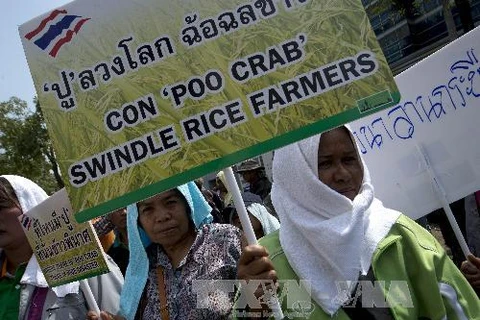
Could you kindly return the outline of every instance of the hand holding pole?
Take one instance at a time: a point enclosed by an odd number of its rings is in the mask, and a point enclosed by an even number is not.
[[[258,244],[251,222],[241,195],[241,193],[235,179],[233,171],[230,167],[224,169],[227,185],[228,190],[232,193],[234,204],[236,209],[246,238],[249,245],[253,245]],[[275,297],[270,306],[272,309],[273,314],[275,319],[283,319],[284,317],[279,301],[277,297]]]

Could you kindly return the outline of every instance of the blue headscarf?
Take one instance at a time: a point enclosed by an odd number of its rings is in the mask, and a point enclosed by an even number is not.
[[[134,319],[148,277],[149,261],[145,249],[151,242],[144,230],[138,224],[138,212],[136,204],[132,204],[127,207],[127,230],[128,234],[130,255],[125,280],[120,299],[120,314],[128,320]],[[177,187],[185,198],[190,208],[190,218],[193,222],[196,228],[200,228],[204,224],[209,223],[214,219],[210,213],[212,209],[208,204],[203,195],[194,182],[190,182]]]

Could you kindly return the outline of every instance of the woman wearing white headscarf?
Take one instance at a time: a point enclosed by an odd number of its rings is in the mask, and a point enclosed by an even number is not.
[[[264,246],[247,246],[244,250],[239,263],[238,275],[240,279],[282,279],[306,280],[311,286],[311,301],[298,301],[296,308],[282,304],[285,313],[301,310],[303,317],[314,319],[415,319],[419,318],[440,319],[472,319],[480,314],[480,304],[472,289],[438,243],[427,231],[399,212],[385,208],[379,200],[375,198],[368,171],[359,154],[352,136],[346,127],[341,127],[319,135],[309,138],[281,149],[275,153],[273,169],[274,182],[272,192],[273,203],[282,223],[280,231],[264,238],[260,243]]]
[[[246,209],[250,216],[250,221],[252,225],[256,238],[259,239],[279,229],[280,225],[278,219],[271,214],[262,203],[262,200],[260,196],[250,192],[244,192],[242,196]],[[230,206],[229,214],[229,219],[230,223],[242,230],[241,223],[235,208]]]
[[[254,217],[258,220],[262,228],[262,232],[259,236],[258,239],[273,232],[274,232],[280,228],[280,224],[277,218],[276,218],[271,214],[268,211],[265,206],[259,203],[253,203],[247,207],[247,211]]]
[[[52,288],[49,287],[34,255],[30,245],[18,219],[19,216],[44,201],[48,196],[37,184],[23,177],[12,175],[0,176],[0,319],[7,320],[27,319],[32,320],[51,319],[49,320],[85,319],[88,310],[95,307],[88,304],[78,282],[74,282]],[[119,269],[111,260],[107,259],[111,273],[87,279],[85,288],[90,289],[99,307],[110,312],[116,313],[118,309],[120,293],[123,282],[123,278]]]
[[[219,195],[222,200],[224,208],[228,206],[233,204],[233,197],[230,191],[228,190],[225,173],[223,171],[219,171],[216,176],[216,186],[220,193]]]

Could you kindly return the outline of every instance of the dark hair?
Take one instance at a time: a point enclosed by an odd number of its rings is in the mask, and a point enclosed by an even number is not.
[[[199,179],[195,179],[194,182],[200,191],[202,191],[204,182],[203,178],[197,178]]]
[[[4,177],[0,177],[0,209],[16,207],[20,208],[20,204],[13,188],[9,181],[5,178]]]
[[[192,209],[190,206],[190,205],[185,197],[181,191],[176,188],[175,189],[177,193],[181,198],[183,201],[186,208],[186,212],[187,216],[193,225],[195,229],[195,226],[193,222],[192,215]]]

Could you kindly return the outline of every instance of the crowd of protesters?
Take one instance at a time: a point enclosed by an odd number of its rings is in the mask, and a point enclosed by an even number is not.
[[[99,315],[88,302],[83,288],[76,282],[52,288],[48,286],[17,217],[48,198],[46,194],[37,184],[23,177],[8,175],[0,177],[0,319],[192,319],[269,318],[274,310],[266,298],[255,309],[248,305],[240,314],[238,302],[243,290],[250,290],[259,300],[269,290],[282,292],[284,280],[306,281],[311,287],[307,310],[300,317],[313,319],[474,319],[480,316],[480,259],[472,255],[456,266],[433,236],[425,229],[398,211],[387,208],[376,198],[368,170],[359,153],[348,127],[343,126],[296,143],[276,151],[273,165],[273,185],[266,176],[263,167],[257,160],[246,160],[236,168],[248,186],[246,191],[241,189],[244,203],[259,245],[248,245],[242,233],[243,228],[223,171],[217,172],[215,189],[208,190],[201,179],[182,185],[108,214],[95,221],[93,225],[102,243],[110,270],[107,274],[90,278],[86,282],[101,311]],[[209,291],[207,283],[216,283],[222,280],[260,280],[278,285],[228,289]],[[371,305],[364,295],[365,282],[374,288],[377,283],[383,283],[384,305]],[[281,305],[286,315],[292,307],[284,298]],[[400,282],[405,284],[400,291],[392,287]],[[341,284],[353,284],[346,287],[340,290]]]

